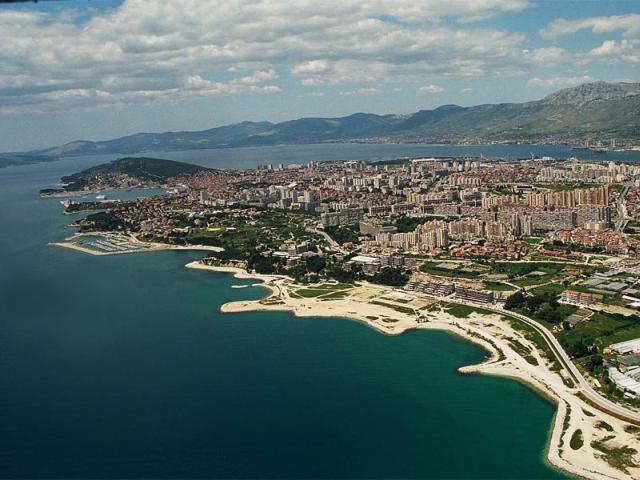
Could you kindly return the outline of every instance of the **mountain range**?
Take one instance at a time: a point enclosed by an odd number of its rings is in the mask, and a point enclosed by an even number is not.
[[[640,139],[640,83],[618,83],[594,82],[562,90],[535,101],[520,103],[487,104],[468,107],[445,105],[432,110],[423,110],[407,115],[358,113],[344,117],[328,118],[303,118],[279,123],[263,122],[245,122],[206,130],[157,133],[139,133],[105,141],[74,141],[61,146],[20,154],[0,155],[0,164],[43,161],[60,157],[100,154],[136,154],[153,151],[161,151],[336,142],[396,143],[482,143],[486,142],[573,143],[590,139],[605,140],[613,138],[636,142]]]

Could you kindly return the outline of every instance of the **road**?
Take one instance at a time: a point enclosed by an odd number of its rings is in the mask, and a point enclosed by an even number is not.
[[[307,228],[306,231],[312,233],[318,234],[324,237],[327,241],[331,247],[341,252],[342,253],[346,253],[346,251],[333,239],[325,232],[321,230],[311,228]]]
[[[518,319],[531,326],[543,336],[561,364],[570,375],[574,381],[578,386],[581,393],[600,408],[605,411],[634,422],[640,422],[640,414],[632,411],[604,397],[594,390],[564,350],[555,336],[547,329],[542,325],[526,316],[505,310],[501,308],[491,307],[487,309]]]
[[[626,211],[625,197],[632,184],[627,184],[618,199],[617,206],[618,219],[616,223],[615,229],[615,233],[620,233],[623,231],[630,219],[627,218]]]
[[[480,308],[504,315],[508,315],[529,325],[541,334],[554,353],[561,365],[569,374],[577,386],[577,393],[581,393],[595,406],[603,411],[623,419],[636,423],[640,423],[640,413],[635,412],[615,403],[599,394],[586,380],[552,333],[545,327],[527,316],[506,310],[500,307],[489,305],[457,300],[449,297],[444,298],[436,297],[431,297],[448,302]]]

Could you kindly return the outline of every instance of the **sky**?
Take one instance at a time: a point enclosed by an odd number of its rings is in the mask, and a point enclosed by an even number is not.
[[[331,117],[360,112],[405,114],[446,104],[471,105],[535,100],[560,89],[596,80],[640,82],[640,0],[567,0],[183,0],[179,1],[139,0],[62,0],[0,5],[0,151],[23,151],[62,144],[75,140],[102,140],[139,132],[200,130],[247,120],[275,122],[310,116]]]

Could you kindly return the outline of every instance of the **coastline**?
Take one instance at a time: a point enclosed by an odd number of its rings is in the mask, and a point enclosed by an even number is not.
[[[304,298],[295,295],[291,288],[292,279],[282,276],[252,274],[241,268],[208,266],[196,261],[186,264],[187,268],[232,274],[237,279],[256,279],[264,282],[257,285],[269,289],[270,293],[260,300],[228,302],[219,307],[225,313],[260,311],[288,311],[295,317],[340,317],[362,322],[382,334],[399,335],[411,329],[444,330],[487,351],[487,357],[479,364],[461,367],[457,371],[462,374],[479,374],[506,377],[523,383],[556,405],[556,409],[544,455],[547,462],[554,467],[571,475],[596,480],[622,480],[640,477],[640,467],[627,467],[625,471],[613,467],[604,457],[601,451],[592,446],[592,442],[606,442],[608,446],[640,446],[640,440],[635,434],[624,430],[628,423],[595,408],[577,395],[579,389],[568,385],[560,374],[551,370],[551,364],[529,339],[498,314],[486,315],[473,312],[463,319],[453,315],[442,308],[438,310],[428,306],[415,310],[413,316],[402,311],[403,304],[384,297],[395,289],[369,284],[360,284],[348,298],[332,299]],[[571,438],[578,430],[582,432],[583,443],[579,448],[573,449]],[[528,360],[516,351],[515,344],[522,353],[522,347],[528,351]],[[599,427],[604,423],[614,430],[610,431]]]
[[[108,256],[168,250],[186,250],[203,251],[220,252],[225,249],[219,247],[203,245],[171,245],[163,243],[157,243],[138,240],[134,235],[114,234],[80,233],[78,232],[64,239],[64,241],[47,243],[48,245],[70,249],[94,256]],[[122,248],[108,251],[88,248],[77,242],[84,237],[100,237],[109,242],[114,242]]]

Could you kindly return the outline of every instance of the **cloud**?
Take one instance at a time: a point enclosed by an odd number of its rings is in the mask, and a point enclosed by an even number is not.
[[[329,61],[324,60],[313,60],[307,62],[301,63],[293,66],[291,72],[295,74],[314,74],[321,73],[325,72],[330,69]]]
[[[551,66],[570,61],[572,54],[563,48],[555,46],[550,47],[539,48],[532,51],[525,50],[524,53],[526,60],[537,66]]]
[[[525,9],[531,4],[526,0],[311,0],[300,2],[280,2],[253,0],[159,2],[151,0],[125,0],[119,7],[103,12],[79,12],[68,10],[48,12],[6,8],[0,10],[0,39],[1,45],[0,103],[5,111],[46,112],[124,104],[173,101],[192,96],[234,95],[244,93],[275,93],[281,90],[279,74],[286,72],[307,86],[367,83],[389,81],[399,82],[418,81],[427,77],[463,77],[518,74],[528,69],[520,54],[524,35],[476,25],[477,21]]]
[[[442,87],[438,85],[430,84],[432,85],[426,85],[419,88],[418,91],[421,93],[439,93],[444,91],[443,87]]]
[[[568,77],[560,77],[546,78],[546,79],[535,77],[528,80],[527,86],[537,88],[562,88],[574,86],[594,81],[594,79],[586,74],[582,76]]]
[[[340,92],[340,95],[346,96],[353,95],[360,95],[377,94],[382,92],[377,88],[371,87],[367,87],[369,88],[361,88],[356,90],[348,91],[344,91]]]
[[[466,94],[471,93],[474,91],[473,88],[464,88],[460,90],[460,93]]]
[[[571,35],[581,30],[588,29],[597,34],[608,33],[619,31],[623,31],[625,36],[638,38],[640,35],[640,14],[625,14],[622,15],[591,17],[573,20],[561,19],[556,20],[539,32],[542,37],[548,39],[556,39],[564,36]]]
[[[616,61],[621,60],[633,63],[636,63],[640,61],[638,47],[639,43],[625,39],[618,42],[614,40],[607,40],[602,43],[601,46],[595,48],[588,52],[587,57],[592,59],[609,60]]]

